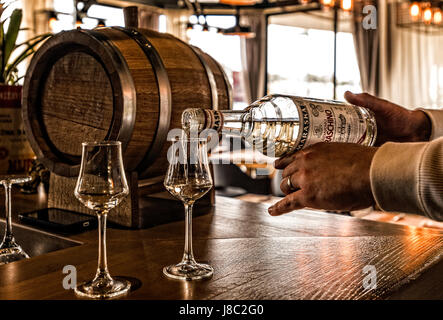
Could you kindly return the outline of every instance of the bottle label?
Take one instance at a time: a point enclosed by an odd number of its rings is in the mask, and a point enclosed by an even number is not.
[[[330,102],[294,100],[299,109],[301,117],[301,132],[296,150],[300,150],[305,147],[321,142],[362,143],[366,136],[367,129],[366,122],[359,108],[354,106]]]

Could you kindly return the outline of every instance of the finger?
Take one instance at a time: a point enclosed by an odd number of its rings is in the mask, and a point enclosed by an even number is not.
[[[268,209],[269,214],[273,216],[277,216],[295,210],[301,209],[305,207],[302,203],[299,198],[300,198],[301,191],[297,191],[288,195],[283,199],[276,203]]]
[[[274,167],[277,169],[283,169],[292,162],[299,157],[299,153],[303,151],[299,151],[294,153],[283,157],[278,159],[274,162]]]
[[[295,160],[287,166],[285,168],[282,173],[282,178],[285,178],[292,175],[293,174],[297,172],[300,167],[300,165],[299,161]]]
[[[296,190],[301,188],[297,182],[297,178],[296,175],[292,175],[282,179],[280,186],[281,191],[285,194],[287,195],[294,192]],[[288,180],[290,178],[291,186],[289,185]],[[292,189],[291,187],[292,185]]]
[[[365,93],[355,94],[349,91],[346,91],[344,95],[345,99],[350,103],[359,106],[365,107],[374,111],[385,110],[386,110],[386,105],[391,103],[385,100],[378,98],[367,93]]]

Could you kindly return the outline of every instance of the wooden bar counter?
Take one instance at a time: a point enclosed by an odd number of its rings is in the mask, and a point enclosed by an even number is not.
[[[443,299],[443,232],[437,230],[404,226],[358,219],[351,217],[306,210],[300,210],[278,217],[269,217],[266,205],[250,203],[230,198],[217,197],[214,212],[194,218],[193,227],[194,251],[197,261],[210,263],[214,268],[214,277],[208,281],[188,282],[169,280],[162,275],[162,266],[180,261],[183,252],[184,234],[183,221],[166,224],[143,230],[108,228],[108,262],[111,275],[130,277],[136,288],[125,298],[130,299]],[[0,299],[76,299],[74,292],[63,288],[63,266],[72,265],[77,268],[78,282],[91,279],[95,273],[97,262],[97,230],[92,230],[69,238],[82,242],[80,245],[0,266]],[[13,203],[15,212],[33,209],[43,205],[36,195],[26,196],[15,193]],[[369,266],[374,266],[377,276],[375,289],[365,289],[364,282]]]

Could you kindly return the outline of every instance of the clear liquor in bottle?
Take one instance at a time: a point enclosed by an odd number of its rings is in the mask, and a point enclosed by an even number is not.
[[[333,142],[354,143],[371,146],[375,142],[377,131],[375,118],[372,112],[365,108],[348,104],[343,102],[285,95],[274,94],[266,96],[252,104],[243,110],[216,110],[192,108],[184,111],[182,115],[182,126],[186,133],[198,134],[206,129],[214,129],[224,134],[242,136],[252,147],[268,156],[275,157],[280,157],[319,142]]]

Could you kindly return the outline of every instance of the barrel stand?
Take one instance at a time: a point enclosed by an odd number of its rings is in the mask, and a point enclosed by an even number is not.
[[[184,214],[183,203],[172,197],[165,189],[163,185],[163,176],[140,180],[136,172],[127,173],[127,178],[130,191],[129,195],[115,208],[110,211],[108,220],[122,226],[132,228],[145,228],[167,223],[174,221],[183,220]],[[74,190],[77,179],[76,177],[66,177],[51,173],[50,180],[50,185],[48,197],[48,207],[68,210],[87,214],[94,215],[93,211],[88,209],[77,200],[74,195]],[[210,192],[196,202],[193,214],[197,216],[212,212],[215,201],[215,193],[213,188]]]

